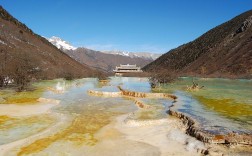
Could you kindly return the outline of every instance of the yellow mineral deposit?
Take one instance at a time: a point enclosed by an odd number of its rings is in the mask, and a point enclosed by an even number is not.
[[[234,117],[238,118],[244,116],[248,116],[252,114],[252,106],[250,105],[245,104],[237,102],[233,99],[218,99],[206,98],[202,96],[196,96],[199,101],[203,104],[210,109],[212,109],[217,112],[222,114],[223,115],[230,117]]]
[[[0,125],[4,124],[5,122],[11,119],[12,119],[12,118],[6,115],[2,115],[1,117],[0,115]]]
[[[110,118],[111,114],[109,113],[97,112],[93,112],[89,111],[90,114],[85,114],[85,116],[77,116],[67,128],[55,134],[48,137],[37,140],[28,146],[22,147],[18,154],[19,156],[24,155],[34,154],[35,153],[43,150],[53,143],[61,140],[70,141],[74,143],[75,145],[79,146],[83,145],[87,146],[91,146],[95,145],[98,140],[94,137],[94,134],[102,127],[106,125],[110,122]]]
[[[18,104],[1,104],[0,107],[0,115],[15,116],[13,117],[24,116],[36,115],[40,114],[47,113],[50,109],[51,108],[60,103],[60,101],[59,100],[49,99],[41,98],[37,98],[35,104],[26,104],[22,105]],[[38,101],[40,102],[37,102]]]
[[[40,89],[36,89],[32,91],[15,92],[9,92],[11,93],[7,92],[2,94],[1,97],[3,97],[4,100],[5,98],[5,101],[1,103],[4,104],[23,104],[21,105],[28,104],[33,104],[37,102],[38,98],[40,98],[42,95],[44,91],[44,89],[42,88],[38,88]]]

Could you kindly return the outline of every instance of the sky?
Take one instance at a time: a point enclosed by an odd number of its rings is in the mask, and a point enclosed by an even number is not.
[[[164,53],[182,44],[192,41],[204,33],[213,28],[252,8],[252,0],[0,0],[0,4],[11,14],[26,25],[36,33],[40,35],[48,38],[52,36],[57,36],[67,41],[76,47],[84,47],[96,50],[115,50],[137,52],[143,52]]]

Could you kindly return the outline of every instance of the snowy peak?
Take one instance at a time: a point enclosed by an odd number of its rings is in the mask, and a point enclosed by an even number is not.
[[[77,49],[77,48],[73,46],[69,43],[66,41],[65,41],[58,37],[54,36],[50,37],[52,38],[48,38],[48,41],[52,43],[54,45],[59,49],[64,50],[73,50]]]

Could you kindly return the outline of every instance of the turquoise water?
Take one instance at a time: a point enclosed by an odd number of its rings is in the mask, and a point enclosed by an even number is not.
[[[36,94],[29,92],[15,99],[17,95],[7,92],[8,96],[13,96],[13,100],[27,96],[31,97],[30,98],[29,104],[37,104],[30,102],[38,97],[60,100],[60,104],[54,107],[52,111],[60,114],[70,116],[71,121],[66,123],[65,127],[61,129],[53,135],[37,140],[33,143],[21,149],[17,155],[27,155],[42,151],[56,143],[68,142],[72,142],[77,145],[94,146],[100,141],[95,135],[101,128],[109,124],[113,118],[123,114],[130,113],[129,119],[137,121],[167,119],[167,111],[174,102],[168,99],[137,99],[149,106],[149,109],[139,109],[135,104],[133,99],[122,97],[106,97],[92,96],[87,93],[88,90],[96,90],[112,92],[119,91],[117,87],[119,84],[122,88],[133,91],[146,92],[167,92],[175,95],[179,98],[175,104],[177,110],[190,116],[197,121],[203,130],[212,133],[220,134],[228,133],[233,131],[243,133],[252,133],[252,80],[246,80],[209,79],[193,79],[200,85],[204,85],[204,88],[198,91],[188,91],[186,87],[192,84],[192,78],[182,78],[171,84],[162,85],[159,89],[152,90],[147,78],[111,77],[108,83],[102,83],[92,78],[83,79],[71,81],[66,81],[61,79],[50,81],[44,81],[33,84],[39,90],[39,94],[35,89]],[[9,118],[5,116],[0,116],[0,144],[8,143],[37,133],[49,127],[54,124],[56,119],[51,116],[36,115],[34,116]],[[1,92],[0,97],[6,97],[5,93]]]
[[[198,91],[188,91],[187,86],[192,86],[192,78],[180,78],[179,80],[171,84],[162,86],[158,91],[163,92],[167,92],[175,94],[182,101],[182,105],[178,109],[178,111],[185,113],[197,120],[200,124],[203,129],[209,132],[216,133],[228,133],[233,131],[238,132],[252,134],[252,80],[241,80],[219,79],[212,79],[194,78],[195,82],[204,87]]]

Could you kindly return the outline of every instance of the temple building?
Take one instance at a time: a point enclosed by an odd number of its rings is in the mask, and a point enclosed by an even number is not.
[[[137,67],[135,63],[135,65],[129,65],[131,64],[124,65],[120,64],[120,66],[116,66],[116,68],[117,69],[113,70],[116,74],[119,73],[130,73],[139,72],[143,72],[140,67]]]

